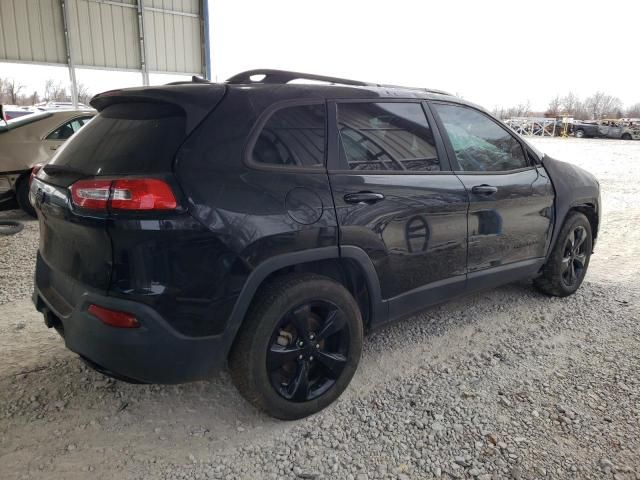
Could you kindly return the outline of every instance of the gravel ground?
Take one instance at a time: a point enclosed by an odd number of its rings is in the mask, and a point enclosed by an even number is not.
[[[319,414],[299,422],[278,422],[256,412],[234,391],[225,372],[210,381],[177,386],[138,386],[111,380],[86,368],[43,323],[29,303],[38,226],[32,220],[17,236],[0,238],[0,478],[85,478],[100,479],[123,478],[265,478],[380,479],[463,478],[494,479],[581,478],[640,479],[640,284],[640,142],[568,139],[536,139],[535,144],[551,155],[586,166],[602,182],[605,219],[587,279],[576,295],[562,300],[539,295],[528,283],[515,284],[445,304],[367,336],[362,363],[350,387],[337,403]]]

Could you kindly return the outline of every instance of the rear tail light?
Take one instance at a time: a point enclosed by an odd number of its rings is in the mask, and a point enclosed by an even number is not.
[[[73,184],[70,188],[73,202],[76,206],[87,209],[96,210],[107,210],[108,202],[110,196],[112,180],[82,180]]]
[[[111,202],[111,208],[115,210],[170,210],[176,208],[176,201],[170,186],[161,180],[155,179],[119,179],[114,181],[112,185]]]
[[[107,325],[118,328],[138,328],[140,325],[135,316],[129,313],[110,309],[93,304],[91,304],[88,308],[87,312],[94,316]]]
[[[70,189],[73,203],[78,207],[92,210],[135,211],[164,210],[176,209],[177,203],[171,187],[164,181],[157,179],[124,178],[122,179],[108,179],[80,180],[71,185]]]
[[[30,174],[29,181],[29,187],[36,176],[44,164],[38,164],[34,166],[33,166]]]

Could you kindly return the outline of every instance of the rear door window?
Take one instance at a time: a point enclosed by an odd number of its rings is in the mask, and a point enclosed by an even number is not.
[[[350,170],[369,171],[396,171],[429,172],[440,170],[440,164],[432,131],[420,103],[385,102],[366,103],[338,103],[338,127],[341,143],[340,156],[343,164],[347,164]]]
[[[476,110],[459,105],[433,103],[433,106],[443,125],[461,171],[505,171],[519,169],[527,167],[528,163],[521,145],[511,133],[484,114]]]
[[[66,143],[52,163],[68,166],[90,175],[141,174],[166,172],[171,171],[175,154],[186,137],[184,112],[179,108],[173,105],[157,103],[123,103],[109,106],[102,111],[91,121],[86,124],[70,142]]]
[[[326,109],[324,104],[314,104],[312,105],[298,105],[281,108],[271,115],[262,128],[253,146],[251,157],[252,162],[265,166],[320,168],[324,166]]]
[[[87,116],[89,117],[79,117],[65,123],[59,127],[47,136],[46,140],[66,140],[79,130],[83,125],[89,121],[93,117]]]

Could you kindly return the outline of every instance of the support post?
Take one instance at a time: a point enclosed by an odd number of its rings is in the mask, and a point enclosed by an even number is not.
[[[149,77],[147,61],[147,51],[145,41],[144,14],[143,0],[137,0],[138,23],[139,41],[140,61],[141,67],[142,81],[144,86],[149,86]]]
[[[65,41],[67,64],[69,70],[69,74],[71,86],[71,98],[74,109],[78,109],[78,98],[77,83],[75,71],[75,67],[73,61],[72,54],[71,39],[69,33],[68,11],[67,9],[66,0],[61,0],[60,5],[61,3]]]
[[[210,29],[209,6],[209,0],[202,0],[203,24],[202,30],[202,37],[204,46],[203,51],[203,73],[208,81],[213,81],[212,74],[210,43]]]

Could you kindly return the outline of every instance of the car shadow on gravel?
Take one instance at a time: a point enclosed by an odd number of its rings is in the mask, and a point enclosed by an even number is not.
[[[179,385],[135,385],[112,379],[90,369],[78,357],[61,349],[49,362],[39,357],[40,370],[0,377],[0,436],[19,430],[52,454],[63,449],[92,449],[116,454],[122,448],[121,439],[126,438],[135,452],[143,458],[184,462],[184,448],[176,454],[175,444],[182,445],[197,456],[224,452],[251,441],[271,441],[302,422],[283,422],[272,419],[257,411],[238,394],[225,370],[208,381]],[[478,334],[493,339],[503,328],[510,328],[509,317],[513,312],[527,308],[537,316],[555,301],[538,293],[529,283],[518,283],[445,303],[370,333],[365,340],[365,349],[359,370],[350,387],[338,402],[319,415],[323,418],[353,400],[366,397],[368,393],[416,370],[454,356],[466,355],[469,339]]]
[[[51,422],[58,418],[81,424],[91,420],[122,425],[142,422],[153,433],[157,425],[174,426],[183,425],[186,433],[199,430],[213,433],[221,428],[241,434],[253,426],[282,424],[259,413],[240,397],[233,386],[226,370],[207,381],[176,385],[146,385],[132,384],[109,378],[93,370],[69,352],[63,351],[62,357],[27,370],[36,370],[29,373],[15,374],[0,378],[0,385],[6,384],[0,391],[20,393],[8,403],[11,415],[25,415],[35,419],[44,418]],[[452,330],[464,328],[478,323],[478,315],[468,314],[471,309],[477,312],[495,309],[497,305],[511,305],[544,298],[527,283],[520,283],[458,299],[429,309],[371,332],[366,336],[364,352],[360,368],[374,367],[390,356],[402,355],[405,349],[424,344],[425,340],[445,336]],[[363,380],[356,377],[353,382],[356,389]]]

